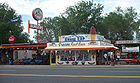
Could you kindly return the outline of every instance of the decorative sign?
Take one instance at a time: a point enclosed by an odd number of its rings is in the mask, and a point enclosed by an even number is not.
[[[122,52],[139,52],[139,46],[137,47],[122,47]]]
[[[92,26],[90,30],[90,34],[92,42],[94,39],[95,41],[96,33],[94,26]]]
[[[91,41],[91,35],[89,34],[78,34],[76,35],[63,35],[62,34],[61,39],[62,43],[64,40],[65,42],[70,41]],[[95,36],[95,40],[100,41],[106,41],[110,42],[110,41],[105,39],[104,36],[103,36],[96,34]]]
[[[32,15],[35,20],[37,20],[37,21],[42,19],[43,17],[43,13],[41,9],[39,8],[37,8],[33,10]]]
[[[14,43],[15,41],[15,37],[14,36],[10,36],[8,40],[10,44]]]
[[[100,45],[100,41],[96,41],[92,42],[63,42],[51,43],[47,43],[47,47],[57,47],[70,46],[89,46]]]
[[[44,28],[42,26],[38,26],[34,24],[29,24],[29,28],[41,30]]]

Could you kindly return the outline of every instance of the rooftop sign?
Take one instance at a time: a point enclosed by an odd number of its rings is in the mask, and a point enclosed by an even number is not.
[[[61,36],[61,40],[62,42],[75,41],[91,41],[92,39],[91,35],[89,34],[79,34],[75,35],[63,35]],[[110,43],[110,41],[105,39],[104,36],[103,36],[96,34],[95,35],[95,39],[93,40],[101,41],[105,41]]]

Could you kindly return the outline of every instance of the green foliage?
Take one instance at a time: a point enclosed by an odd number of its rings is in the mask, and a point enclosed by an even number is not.
[[[44,29],[40,31],[39,36],[39,42],[40,42],[44,43],[53,41],[54,37],[55,24],[54,19],[54,18],[47,17],[49,18],[44,18],[42,22],[40,22],[40,26],[44,27],[42,28]],[[35,36],[36,41],[37,40],[37,36]],[[36,30],[35,33],[37,33]]]
[[[103,21],[103,25],[101,26],[105,26],[102,28],[104,29],[101,34],[113,41],[118,40],[132,40],[133,38],[134,32],[137,31],[138,31],[138,26],[139,28],[138,22],[137,13],[136,13],[134,8],[132,7],[128,8],[125,10],[123,10],[119,7],[115,9],[117,10],[113,12],[108,13],[110,14],[106,16],[105,17]]]
[[[60,27],[58,27],[62,29],[62,34],[76,34],[81,33],[88,34],[90,31],[91,26],[94,26],[95,27],[97,32],[99,32],[100,27],[99,27],[102,20],[102,19],[101,15],[103,10],[103,6],[100,4],[94,4],[91,2],[89,2],[83,1],[78,3],[74,6],[71,6],[67,8],[65,12],[60,16],[62,17],[60,17],[62,22],[59,23]]]
[[[137,22],[138,29],[137,27],[136,29],[136,39],[139,40],[140,40],[140,18]]]
[[[16,14],[15,11],[16,10],[14,10],[6,4],[1,4],[0,2],[0,44],[4,44],[8,43],[8,39],[11,35],[15,36],[15,43],[19,43],[30,42],[29,37],[30,36],[26,33],[22,33],[23,29],[23,26],[21,25],[22,23],[21,16]]]
[[[45,26],[43,25],[45,31],[44,31],[40,33],[40,36],[44,36],[45,37],[40,37],[41,40],[45,39],[44,38],[48,40],[46,41],[50,41],[50,38],[54,36],[53,35],[54,33],[55,40],[58,41],[58,36],[60,28],[62,31],[62,35],[78,34],[81,33],[88,34],[90,31],[91,26],[94,26],[95,27],[97,32],[101,29],[100,27],[102,20],[102,19],[101,15],[103,10],[103,6],[100,4],[94,4],[91,2],[83,1],[78,3],[74,6],[71,6],[67,8],[65,12],[60,15],[60,16],[52,18],[51,20],[45,19],[40,23],[43,24],[41,23],[46,23]],[[48,31],[46,31],[47,29],[49,30],[51,29],[52,34],[48,34]],[[43,21],[46,20],[46,22]]]
[[[120,40],[132,40],[135,32],[137,33],[137,37],[135,38],[139,38],[140,36],[139,32],[140,20],[138,19],[138,15],[134,8],[132,7],[128,8],[125,10],[123,10],[119,7],[117,7],[115,11],[108,14],[105,15],[107,16],[102,16],[103,6],[100,4],[94,4],[91,2],[86,1],[82,1],[73,6],[68,7],[65,11],[65,12],[60,15],[53,18],[45,18],[41,23],[41,24],[44,28],[44,29],[40,34],[40,42],[41,40],[45,42],[49,41],[53,41],[55,38],[55,41],[58,41],[59,31],[61,28],[61,33],[62,35],[79,34],[89,34],[91,26],[94,26],[96,30],[96,33],[103,35],[106,39],[110,39],[111,41]]]

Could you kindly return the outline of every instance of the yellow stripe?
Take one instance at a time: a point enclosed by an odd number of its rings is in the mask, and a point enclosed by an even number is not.
[[[93,77],[100,78],[140,78],[140,76],[97,76],[83,75],[44,75],[30,74],[0,74],[0,76],[39,76],[43,77],[41,76],[54,77],[86,77],[95,78]]]

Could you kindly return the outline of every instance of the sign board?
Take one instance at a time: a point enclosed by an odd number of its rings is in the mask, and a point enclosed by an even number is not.
[[[135,44],[139,43],[140,45],[140,40],[124,40],[122,41],[116,41],[115,44],[132,44],[137,43]]]
[[[107,42],[103,42],[102,40],[101,45],[104,46],[113,46],[113,44]]]
[[[89,46],[100,45],[100,41],[96,41],[92,42],[60,42],[54,43],[56,42],[51,43],[47,43],[47,47],[58,47],[71,46]]]
[[[10,36],[8,40],[10,44],[14,43],[15,41],[15,37],[14,36]]]
[[[78,34],[76,35],[63,35],[61,36],[61,40],[62,42],[73,41],[91,41],[91,35],[89,34]],[[105,41],[110,43],[110,41],[105,39],[104,36],[103,36],[96,34],[95,35],[95,39],[93,40],[101,41]]]
[[[29,28],[41,30],[44,28],[42,26],[38,26],[34,24],[29,24]]]
[[[41,9],[39,8],[37,8],[33,10],[32,15],[35,20],[37,20],[37,21],[42,19],[43,17],[43,13]]]
[[[122,47],[122,52],[139,52],[139,46],[137,47]]]

